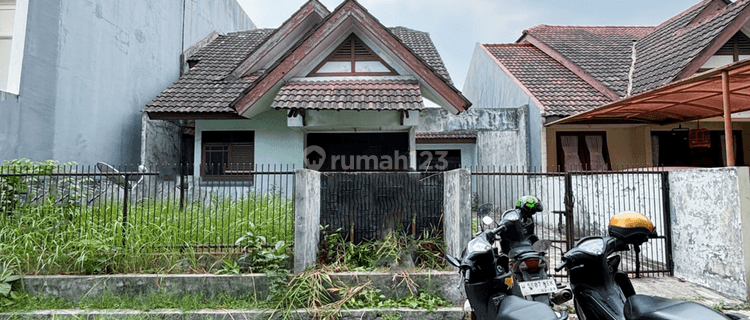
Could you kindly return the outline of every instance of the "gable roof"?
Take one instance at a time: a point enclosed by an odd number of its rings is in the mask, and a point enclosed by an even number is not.
[[[728,40],[750,21],[750,0],[739,0],[733,3],[723,0],[704,0],[655,27],[590,27],[541,25],[526,30],[516,43],[531,45],[564,68],[578,76],[582,81],[571,82],[566,86],[578,86],[578,91],[587,92],[593,88],[606,97],[599,105],[593,104],[598,98],[593,95],[587,96],[574,107],[562,107],[573,102],[573,98],[565,96],[555,97],[548,93],[530,89],[544,78],[555,84],[560,76],[559,72],[547,77],[534,74],[533,80],[529,80],[530,70],[508,68],[540,101],[545,106],[544,114],[565,116],[575,113],[573,109],[580,111],[591,109],[605,103],[648,90],[691,76]],[[513,64],[510,56],[503,64],[507,66]]]
[[[503,45],[483,45],[489,53],[493,55],[500,65],[506,69],[542,104],[544,116],[564,116],[590,109],[612,101],[570,70],[531,44],[505,44]]]
[[[433,68],[422,58],[417,55],[389,30],[385,27],[355,0],[346,0],[325,18],[323,22],[309,32],[304,39],[291,48],[255,81],[240,100],[234,103],[237,113],[243,115],[250,115],[258,112],[258,105],[262,105],[265,100],[279,88],[282,82],[294,76],[293,70],[300,67],[301,62],[323,49],[318,46],[328,39],[335,38],[354,27],[361,32],[368,33],[386,50],[402,63],[413,75],[419,79],[423,88],[427,88],[428,94],[438,99],[437,104],[456,114],[468,108],[472,104],[448,80],[437,74]]]
[[[704,63],[700,63],[691,70],[685,70],[700,54],[704,54],[703,62],[741,28],[750,18],[749,1],[743,0],[715,9],[710,7],[713,1],[706,0],[674,17],[656,28],[653,32],[641,39],[636,46],[637,57],[634,74],[633,93],[643,92],[692,75]],[[712,44],[718,45],[711,53],[708,49]],[[716,10],[712,14],[704,10]],[[678,77],[684,71],[689,74]]]
[[[152,119],[243,119],[234,106],[256,83],[262,75],[268,74],[270,70],[243,75],[237,70],[252,70],[251,65],[244,65],[249,61],[256,59],[254,55],[270,52],[264,49],[269,41],[281,41],[275,38],[279,33],[277,29],[261,29],[220,35],[188,59],[197,63],[172,85],[147,104],[143,110]],[[460,96],[459,91],[453,87],[448,73],[428,34],[403,27],[397,27],[384,30],[394,36],[396,42],[404,47],[409,52],[414,55],[414,59],[424,63],[424,68]]]
[[[626,92],[628,83],[628,77],[631,61],[633,41],[642,38],[654,30],[654,27],[598,27],[556,26],[540,25],[524,31],[524,36],[518,41],[533,43],[542,50],[545,44],[555,52],[545,51],[548,55],[553,56],[557,53],[589,75],[612,91],[618,96],[624,96]]]

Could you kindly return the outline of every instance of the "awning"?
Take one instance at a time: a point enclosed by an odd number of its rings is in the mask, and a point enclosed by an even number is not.
[[[722,74],[726,74],[729,85],[729,112],[733,113],[750,110],[750,59],[741,61],[648,91],[546,124],[546,126],[551,126],[563,124],[619,124],[648,123],[662,125],[715,117],[724,115],[722,80]]]
[[[584,112],[546,124],[546,126],[551,126],[563,124],[609,124],[648,123],[661,125],[723,116],[725,127],[727,162],[727,166],[734,166],[734,152],[731,121],[731,114],[744,111],[750,110],[750,58],[741,61],[648,91]]]

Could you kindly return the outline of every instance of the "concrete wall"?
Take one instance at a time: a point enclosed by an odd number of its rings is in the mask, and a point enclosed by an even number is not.
[[[62,161],[76,161],[81,164],[91,164],[101,161],[113,163],[138,163],[141,147],[141,108],[180,76],[180,53],[213,31],[229,32],[254,28],[254,24],[234,0],[96,1],[72,0],[74,1],[30,1],[27,23],[26,44],[19,95],[0,99],[0,109],[4,115],[0,121],[0,160],[26,157],[35,160],[55,159]]]
[[[299,273],[314,265],[316,261],[317,255],[318,244],[320,240],[321,192],[321,179],[320,172],[306,169],[295,169],[295,223],[294,272]]]
[[[486,159],[485,165],[508,166],[541,167],[544,163],[542,156],[542,126],[541,111],[534,101],[519,85],[513,78],[506,74],[493,58],[478,43],[475,48],[464,85],[463,93],[473,104],[472,109],[493,109],[516,108],[521,110],[524,115],[523,119],[519,119],[519,131],[516,137],[507,134],[495,136],[492,140],[495,144],[499,142],[504,144],[509,148],[523,152],[524,156],[515,156],[515,162],[509,162],[507,155],[497,158],[492,157],[498,151],[490,148],[487,152],[479,151]]]
[[[471,192],[471,178],[469,169],[456,169],[444,173],[444,197],[443,201],[444,209],[444,233],[446,245],[446,254],[449,254],[458,259],[467,245],[472,236],[471,231],[471,207],[472,201]]]
[[[734,167],[677,171],[669,172],[672,229],[673,255],[676,277],[707,287],[734,298],[748,300],[748,279],[750,273],[750,177],[747,167]]]

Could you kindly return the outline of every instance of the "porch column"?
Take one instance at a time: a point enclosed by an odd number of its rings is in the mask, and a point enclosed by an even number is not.
[[[732,129],[731,115],[730,100],[730,95],[729,80],[728,71],[722,71],[722,87],[723,99],[724,117],[725,139],[726,152],[727,166],[731,167],[735,166],[735,160],[734,143]]]
[[[416,126],[409,128],[409,166],[411,171],[413,171],[417,170],[417,161],[416,138]]]

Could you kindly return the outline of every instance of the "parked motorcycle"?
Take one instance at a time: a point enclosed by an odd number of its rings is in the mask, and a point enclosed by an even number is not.
[[[527,195],[518,199],[515,208],[504,212],[498,225],[503,229],[499,234],[501,251],[510,257],[510,268],[516,280],[514,291],[516,295],[547,304],[562,304],[572,298],[572,291],[557,283],[548,276],[548,261],[546,257],[546,249],[535,233],[535,222],[532,215],[543,210],[543,206],[539,199],[533,196]]]
[[[506,227],[500,226],[494,229],[488,229],[480,232],[468,243],[460,262],[450,255],[446,255],[447,261],[459,268],[459,272],[464,280],[464,285],[468,300],[477,318],[483,320],[564,320],[568,319],[567,313],[558,314],[551,309],[549,305],[524,299],[514,295],[512,291],[514,283],[513,275],[506,267],[509,261],[507,255],[499,253],[496,247],[492,246],[496,236]],[[491,205],[483,205],[478,210],[484,222],[488,226],[493,222],[489,214],[492,209]]]
[[[621,258],[616,252],[630,250],[629,245],[633,246],[637,255],[640,250],[640,245],[656,235],[654,226],[647,217],[637,212],[627,211],[615,215],[610,221],[608,228],[609,236],[592,236],[581,239],[574,248],[563,255],[561,264],[556,267],[557,271],[567,267],[570,283],[573,290],[576,313],[580,320],[690,320],[694,319],[711,320],[740,319],[736,316],[723,314],[698,303],[636,294],[632,284],[626,273],[618,269]]]

